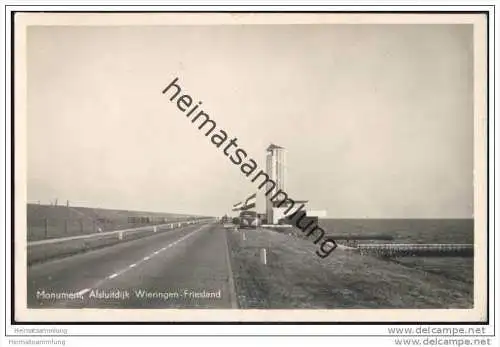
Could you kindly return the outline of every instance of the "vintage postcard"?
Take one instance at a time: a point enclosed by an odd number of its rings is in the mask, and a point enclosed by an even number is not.
[[[15,265],[15,321],[23,322],[482,322],[487,320],[487,16],[477,13],[45,13],[17,13],[14,18],[14,71],[15,229],[12,234]]]

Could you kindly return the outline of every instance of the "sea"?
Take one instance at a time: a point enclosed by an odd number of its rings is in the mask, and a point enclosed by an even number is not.
[[[390,241],[384,241],[384,243],[417,243],[421,244],[430,243],[474,244],[474,219],[320,219],[319,224],[328,234],[341,235],[359,234],[364,235],[386,235],[390,236],[394,239]]]
[[[403,243],[430,244],[437,243],[460,244],[474,244],[474,219],[468,219],[319,219],[319,225],[330,235],[371,235],[376,236],[384,235],[392,237],[392,240],[364,240],[360,243]],[[394,262],[406,267],[442,276],[450,280],[471,284],[470,290],[472,293],[472,286],[474,282],[474,257],[453,257],[441,256],[439,257],[403,257],[386,259],[387,261]],[[487,229],[481,232],[487,233]]]

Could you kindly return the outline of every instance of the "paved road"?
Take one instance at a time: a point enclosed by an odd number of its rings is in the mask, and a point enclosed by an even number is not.
[[[99,308],[237,308],[236,300],[225,230],[214,224],[193,225],[137,240],[29,267],[27,288],[29,308],[76,308],[80,307]]]

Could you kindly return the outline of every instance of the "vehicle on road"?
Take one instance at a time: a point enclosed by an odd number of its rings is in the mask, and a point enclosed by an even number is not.
[[[239,217],[239,228],[247,228],[256,229],[260,224],[260,220],[258,217],[257,213],[254,211],[241,211]]]
[[[222,224],[231,223],[231,220],[229,216],[225,215],[220,218],[220,223]]]

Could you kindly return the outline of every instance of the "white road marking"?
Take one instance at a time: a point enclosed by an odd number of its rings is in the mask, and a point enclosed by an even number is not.
[[[99,286],[104,282],[109,279],[112,279],[124,273],[131,268],[135,267],[140,264],[147,260],[148,260],[154,255],[152,254],[157,254],[160,250],[158,250],[148,256],[145,257],[141,260],[135,263],[130,265],[126,268],[111,275],[100,281],[95,285],[91,288],[87,288],[80,291],[81,292],[78,292],[83,294],[89,291],[93,288],[95,288]],[[203,229],[209,225],[204,225],[202,226],[196,230],[186,235],[174,242],[162,248],[161,250],[166,250],[164,249],[169,248],[174,245],[182,241],[195,234]]]

